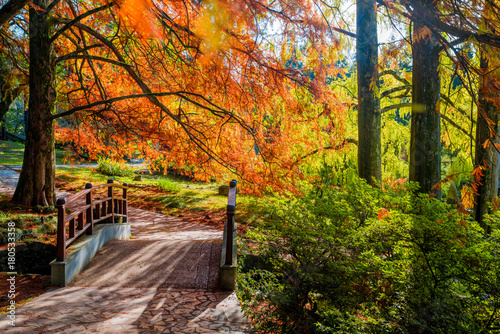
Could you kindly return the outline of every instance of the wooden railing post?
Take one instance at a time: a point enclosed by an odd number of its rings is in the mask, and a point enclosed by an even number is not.
[[[109,205],[108,207],[107,214],[111,214],[111,223],[115,223],[114,216],[114,209],[113,204],[114,206],[113,195],[113,189],[112,185],[114,181],[113,179],[109,179],[107,182],[108,186],[108,198],[112,198],[109,201]]]
[[[63,198],[59,198],[56,203],[56,207],[58,211],[57,236],[57,248],[56,253],[57,257],[57,261],[64,261],[66,252],[66,240],[65,217],[65,208],[66,200]]]
[[[123,215],[125,215],[123,222],[126,223],[128,222],[128,212],[127,195],[127,189],[128,185],[129,184],[125,183],[122,185],[126,188],[123,188],[123,205],[122,203],[123,209]]]
[[[86,215],[86,219],[88,224],[90,224],[90,225],[86,232],[87,235],[92,235],[93,233],[93,226],[94,228],[93,219],[92,196],[92,190],[91,190],[87,193],[86,198],[86,203],[89,207],[87,208]],[[92,189],[93,185],[92,183],[88,183],[85,185],[85,189]]]
[[[226,254],[225,265],[232,265],[233,263],[232,258],[233,260],[233,240],[234,228],[235,216],[236,194],[236,189],[237,181],[233,179],[230,184],[228,199],[227,212],[227,226],[226,231],[227,231]]]

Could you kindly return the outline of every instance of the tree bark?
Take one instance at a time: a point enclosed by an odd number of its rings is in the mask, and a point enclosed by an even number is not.
[[[420,183],[419,193],[434,193],[440,200],[441,194],[439,184],[441,176],[441,147],[439,102],[440,96],[439,51],[440,44],[429,28],[416,21],[414,26],[412,56],[413,54],[412,107],[410,151],[410,163],[409,180]],[[435,10],[436,1],[425,0],[420,2],[431,10]]]
[[[491,68],[486,54],[483,49],[481,53],[480,66],[482,74],[480,78],[480,84],[478,94],[478,102],[476,132],[475,151],[475,167],[481,167],[482,171],[482,175],[475,179],[476,187],[474,214],[475,220],[484,228],[486,233],[491,233],[491,228],[484,223],[484,215],[489,213],[489,205],[497,195],[499,166],[498,161],[498,153],[494,144],[498,142],[498,125],[499,121],[497,111],[493,102],[499,92],[494,88],[493,75],[487,74]],[[483,146],[486,142],[487,146]]]
[[[357,41],[356,45],[357,65],[358,93],[358,173],[360,177],[366,179],[369,184],[373,186],[380,186],[381,176],[381,124],[380,101],[375,89],[378,89],[378,45],[376,8],[375,1],[369,0],[358,0],[357,5]]]
[[[12,200],[21,204],[34,206],[39,205],[55,205],[55,158],[54,135],[54,124],[50,117],[55,112],[55,104],[56,92],[54,88],[55,84],[54,69],[52,60],[53,56],[53,50],[50,40],[52,30],[47,11],[37,10],[30,8],[29,13],[30,79],[29,77],[30,96],[28,109],[29,115],[23,164],[18,184]],[[35,0],[34,4],[45,10],[51,1],[45,0]]]

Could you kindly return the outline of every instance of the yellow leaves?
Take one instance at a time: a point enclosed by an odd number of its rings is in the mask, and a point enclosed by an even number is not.
[[[203,55],[200,61],[206,64],[213,54],[221,49],[227,47],[228,33],[232,25],[230,18],[230,9],[227,4],[219,0],[209,0],[204,2],[204,8],[194,25],[194,32],[202,41],[202,49]]]
[[[472,209],[474,205],[474,193],[472,188],[466,185],[464,185],[461,191],[462,193],[462,201],[461,199],[464,208],[467,209]]]

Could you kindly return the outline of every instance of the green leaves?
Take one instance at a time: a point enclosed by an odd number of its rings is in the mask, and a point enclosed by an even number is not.
[[[447,204],[425,195],[414,195],[415,185],[407,183],[403,187],[383,190],[370,187],[363,180],[352,178],[341,187],[320,186],[302,198],[280,199],[271,204],[273,214],[269,220],[248,236],[259,245],[253,251],[267,268],[257,267],[239,275],[239,292],[245,310],[253,320],[257,330],[266,333],[410,333],[420,330],[443,333],[478,333],[500,323],[498,313],[500,294],[500,256],[497,231],[487,238],[479,226]],[[498,227],[499,215],[489,216],[491,223]]]

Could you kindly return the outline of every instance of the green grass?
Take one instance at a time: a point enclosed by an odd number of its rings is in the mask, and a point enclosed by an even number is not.
[[[189,210],[198,211],[225,210],[227,203],[227,196],[218,196],[218,187],[222,184],[228,182],[218,183],[192,182],[174,176],[142,175],[142,181],[134,181],[136,174],[131,173],[121,176],[110,176],[99,173],[98,168],[74,167],[61,167],[56,169],[56,178],[63,187],[71,191],[78,191],[84,189],[86,183],[92,183],[96,185],[105,183],[110,179],[114,178],[115,182],[132,184],[137,185],[129,190],[151,201],[160,208],[172,213]],[[252,222],[260,219],[266,211],[266,199],[242,195],[237,195],[237,216],[239,222]],[[0,141],[0,165],[22,165],[24,145],[20,143],[5,141]],[[56,163],[60,165],[64,164],[63,159],[69,155],[66,151],[56,150]],[[158,190],[141,193],[143,187]]]
[[[106,183],[108,179],[112,178],[119,183],[127,183],[132,186],[129,192],[146,200],[153,203],[164,212],[169,212],[173,214],[188,210],[198,212],[203,211],[226,210],[227,196],[218,196],[218,188],[222,183],[211,183],[186,181],[172,176],[142,175],[142,181],[134,181],[134,176],[118,176],[110,177],[102,174],[96,169],[78,167],[72,168],[63,168],[56,169],[56,179],[68,184],[72,191],[84,189],[85,183],[89,182],[95,185]],[[237,218],[239,223],[253,223],[267,215],[267,204],[268,199],[238,194],[237,199]],[[160,191],[145,191],[149,187],[158,187]]]
[[[22,165],[24,156],[24,144],[18,142],[6,141],[0,141],[0,165]],[[61,165],[66,164],[65,159],[70,158],[71,154],[67,152],[62,150],[56,149],[56,164]]]
[[[176,182],[173,180],[169,178],[162,178],[158,179],[158,185],[160,188],[161,189],[167,192],[173,193],[177,193],[181,191],[182,189],[180,185]]]

